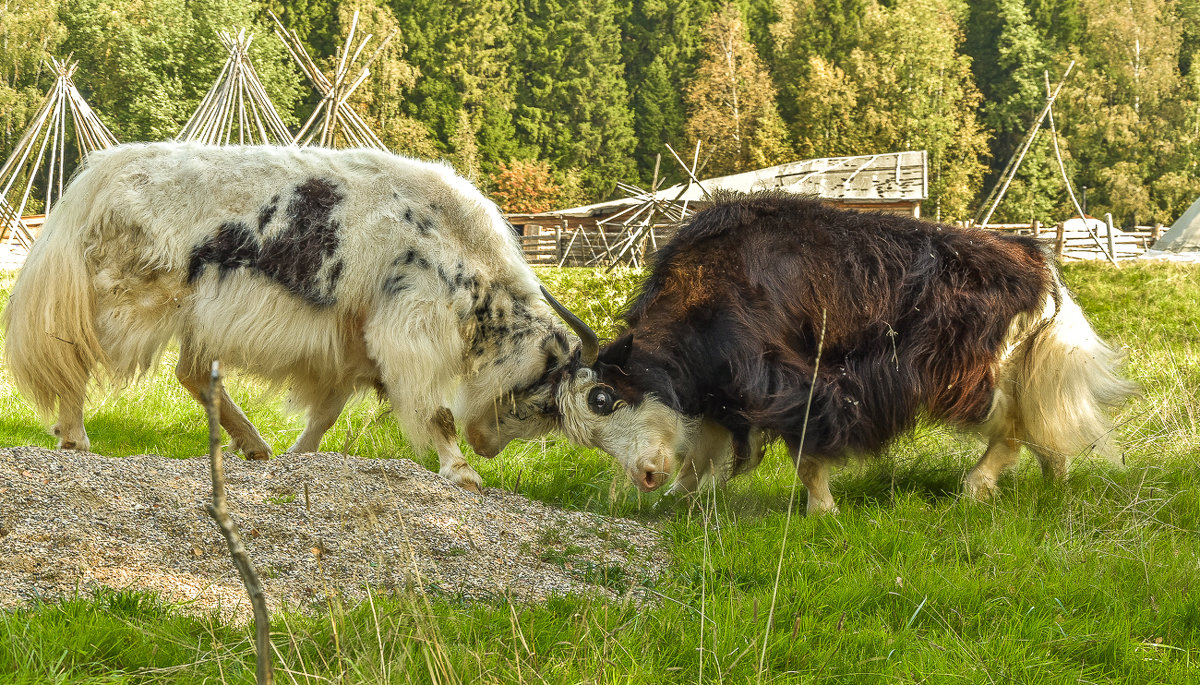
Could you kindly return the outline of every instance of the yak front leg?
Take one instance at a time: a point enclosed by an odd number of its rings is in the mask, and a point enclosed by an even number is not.
[[[455,485],[469,491],[482,495],[482,480],[475,470],[468,463],[460,450],[452,412],[448,408],[442,407],[437,410],[430,422],[430,431],[439,459],[439,474]]]
[[[220,400],[220,423],[231,438],[231,449],[240,451],[247,460],[265,460],[270,458],[271,450],[240,408],[222,386]],[[198,365],[181,351],[180,360],[176,368],[176,375],[182,386],[203,406],[204,396],[209,386],[210,370],[197,368]]]
[[[811,516],[819,514],[838,514],[838,508],[835,503],[829,487],[829,477],[832,464],[827,460],[793,453],[793,457],[800,478],[808,492],[807,514]]]

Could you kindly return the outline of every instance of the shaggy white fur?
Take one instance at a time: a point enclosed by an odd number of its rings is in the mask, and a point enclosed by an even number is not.
[[[292,389],[292,400],[308,410],[308,425],[291,451],[314,451],[352,393],[371,386],[386,394],[399,421],[417,445],[433,444],[441,458],[441,473],[459,485],[478,490],[481,481],[460,453],[454,429],[455,418],[471,433],[489,433],[496,444],[546,427],[515,422],[497,435],[497,408],[514,389],[538,382],[548,369],[564,364],[571,347],[564,329],[541,298],[538,283],[498,208],[448,167],[368,150],[343,151],[266,147],[212,147],[193,144],[129,144],[93,154],[52,212],[17,281],[5,313],[8,364],[19,388],[47,418],[56,415],[60,448],[89,449],[82,415],[90,377],[99,374],[120,385],[153,368],[170,339],[180,341],[179,379],[194,395],[200,391],[209,362],[215,358]],[[226,398],[221,418],[235,445],[252,458],[267,458],[270,449],[234,403]]]

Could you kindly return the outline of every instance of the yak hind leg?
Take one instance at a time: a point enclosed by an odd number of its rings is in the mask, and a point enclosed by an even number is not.
[[[799,455],[793,449],[793,459],[796,464],[798,474],[808,492],[807,515],[811,516],[821,514],[837,514],[839,510],[834,501],[829,486],[829,478],[832,465],[831,461],[817,457]]]
[[[82,388],[77,392],[72,392],[68,395],[59,395],[58,419],[52,430],[54,435],[58,437],[58,449],[69,450],[90,451],[90,442],[84,425],[83,410],[85,399],[85,392]]]
[[[1019,457],[1020,443],[1014,434],[995,436],[991,438],[987,449],[976,465],[969,471],[964,480],[964,492],[968,497],[980,501],[988,500],[995,491],[997,481],[1003,471],[1017,462]]]
[[[443,407],[436,410],[429,422],[430,432],[433,438],[433,443],[439,458],[439,474],[456,486],[482,495],[482,481],[479,475],[467,462],[460,449],[452,412],[447,408]]]
[[[220,423],[231,438],[231,449],[242,453],[247,460],[265,460],[270,458],[271,450],[241,409],[222,386],[220,401]],[[191,357],[181,351],[180,360],[176,368],[176,375],[182,386],[203,406],[205,393],[209,385],[209,371],[203,368]]]
[[[1040,463],[1044,479],[1048,481],[1060,481],[1065,478],[1067,469],[1067,455],[1047,448],[1030,447]]]
[[[307,413],[305,428],[297,440],[287,451],[291,453],[309,453],[318,451],[324,434],[335,424],[351,394],[347,391],[340,390],[330,393],[320,401],[310,404]]]

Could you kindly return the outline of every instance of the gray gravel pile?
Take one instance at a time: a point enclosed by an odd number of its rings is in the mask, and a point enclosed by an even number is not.
[[[365,590],[418,589],[475,599],[503,596],[530,602],[566,592],[639,597],[644,583],[664,573],[667,560],[660,532],[635,521],[560,510],[502,490],[487,489],[482,497],[462,491],[413,461],[366,459],[321,452],[307,455],[282,455],[265,463],[226,458],[228,502],[272,606],[311,607],[337,594],[355,603]],[[203,508],[212,496],[208,457],[172,459],[154,455],[109,458],[93,454],[21,447],[0,449],[0,607],[11,608],[33,599],[69,596],[94,586],[149,589],[197,611],[217,610],[244,618],[249,610],[245,594],[217,526]]]

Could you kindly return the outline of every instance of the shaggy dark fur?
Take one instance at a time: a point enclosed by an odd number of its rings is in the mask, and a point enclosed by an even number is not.
[[[735,435],[735,472],[756,461],[747,446],[751,428],[783,437],[793,452],[799,447],[824,318],[824,339],[803,452],[830,459],[850,453],[875,453],[913,426],[919,414],[960,424],[979,423],[989,411],[994,382],[992,365],[1012,319],[1019,313],[1041,309],[1051,288],[1052,266],[1034,240],[942,225],[901,216],[840,210],[790,194],[723,195],[712,207],[697,214],[658,255],[656,265],[627,314],[628,331],[603,350],[597,367],[602,379],[633,404],[651,392],[680,413],[711,418]]]

